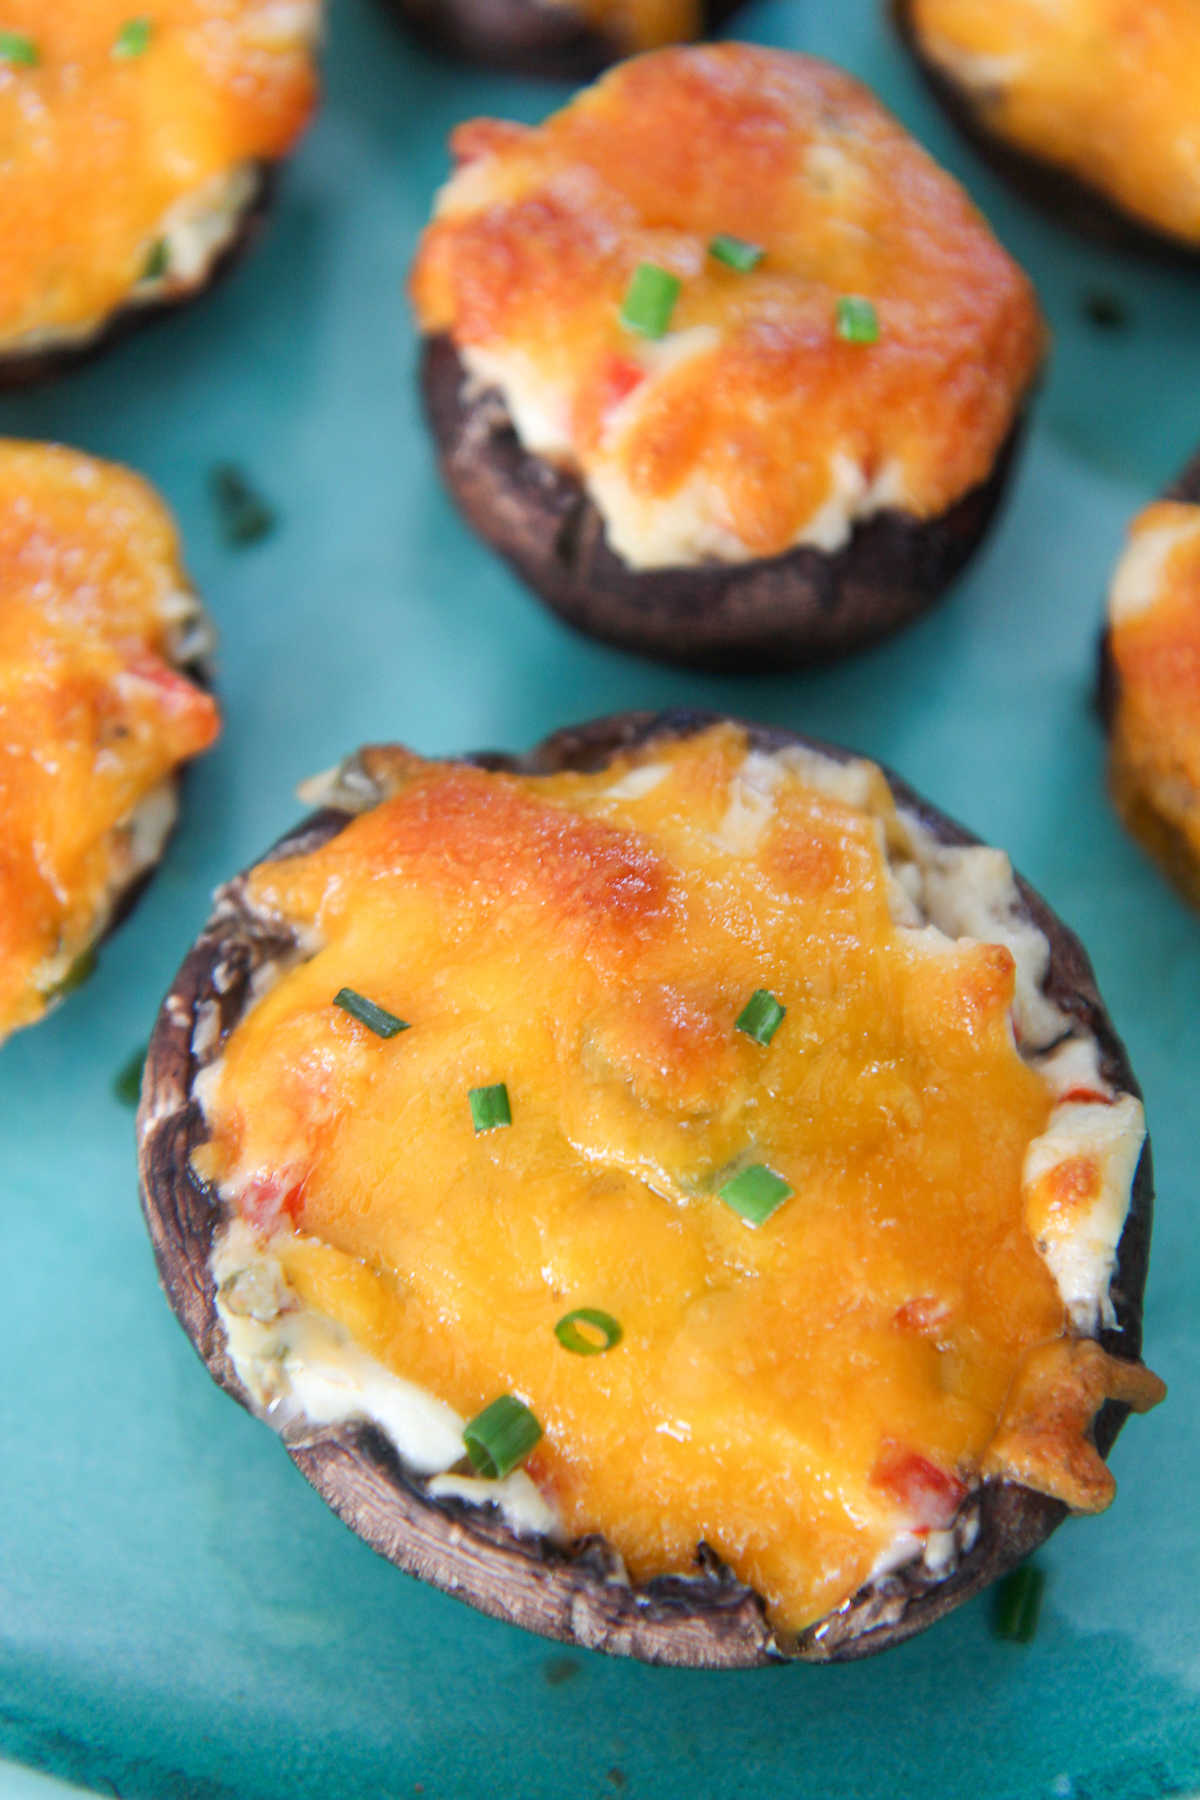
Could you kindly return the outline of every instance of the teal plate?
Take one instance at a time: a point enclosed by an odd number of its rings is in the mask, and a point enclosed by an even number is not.
[[[0,1796],[59,1792],[20,1764],[99,1791],[149,1799],[510,1794],[529,1800],[745,1795],[1150,1800],[1200,1789],[1200,1332],[1200,1246],[1193,1222],[1200,1055],[1200,928],[1118,826],[1104,796],[1102,738],[1090,703],[1101,596],[1128,517],[1173,474],[1200,437],[1197,282],[1063,239],[991,178],[934,110],[871,0],[750,5],[739,20],[745,36],[828,54],[865,78],[969,188],[1036,279],[1055,331],[1055,354],[1013,497],[996,532],[948,601],[904,634],[838,667],[737,682],[661,670],[569,634],[461,526],[439,487],[418,413],[404,275],[457,119],[477,111],[537,118],[559,92],[449,68],[408,45],[371,0],[336,0],[324,112],[287,176],[271,231],[230,282],[188,313],[157,323],[63,383],[0,404],[0,432],[57,438],[137,466],[161,487],[181,519],[190,567],[220,627],[225,738],[188,781],[186,817],[156,880],[82,992],[0,1054],[0,1753]],[[551,1645],[484,1618],[397,1573],[350,1534],[297,1476],[274,1437],[215,1389],[161,1298],[136,1202],[130,1113],[113,1098],[112,1077],[140,1043],[216,882],[249,860],[298,815],[294,783],[364,740],[399,737],[425,752],[528,744],[558,724],[609,710],[689,701],[734,711],[854,745],[889,762],[940,805],[1001,845],[1083,937],[1147,1093],[1160,1193],[1147,1313],[1147,1358],[1172,1387],[1167,1405],[1127,1428],[1112,1457],[1121,1492],[1109,1514],[1063,1528],[1038,1558],[1048,1577],[1040,1630],[1029,1648],[994,1639],[987,1595],[917,1640],[865,1664],[724,1674],[657,1670]],[[207,470],[226,457],[243,464],[280,509],[276,535],[240,553],[222,547],[208,507]],[[1124,328],[1099,329],[1085,311],[1097,292],[1121,303]]]

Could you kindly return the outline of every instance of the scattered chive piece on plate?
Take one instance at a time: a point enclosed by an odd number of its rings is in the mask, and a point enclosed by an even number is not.
[[[768,1045],[786,1015],[786,1009],[768,990],[760,989],[754,992],[735,1021],[735,1028],[749,1036],[761,1045]]]
[[[222,463],[213,468],[210,479],[212,495],[226,542],[237,547],[248,546],[265,538],[275,526],[276,518],[273,509],[255,489],[243,473],[234,464]]]
[[[1084,314],[1091,324],[1102,330],[1121,330],[1129,323],[1127,310],[1122,300],[1114,293],[1104,290],[1092,290],[1084,297],[1083,308]]]
[[[794,1191],[787,1182],[764,1164],[755,1164],[741,1170],[718,1190],[720,1198],[751,1225],[756,1227],[764,1223],[771,1215]]]
[[[657,339],[666,335],[681,286],[680,280],[668,271],[652,263],[642,263],[635,270],[627,288],[620,314],[621,322],[626,329],[652,339]]]
[[[764,247],[732,234],[721,233],[709,240],[708,251],[712,257],[739,272],[749,272],[759,265],[765,254]]]
[[[479,1134],[500,1127],[510,1126],[512,1121],[510,1101],[506,1084],[500,1083],[468,1090],[468,1100],[475,1132]]]
[[[160,238],[154,242],[147,254],[141,276],[142,281],[153,281],[162,279],[167,273],[169,261],[169,254],[166,240]]]
[[[606,1353],[620,1343],[623,1333],[620,1323],[609,1314],[599,1309],[579,1308],[563,1316],[554,1327],[556,1338],[565,1349],[575,1354],[589,1356]],[[600,1333],[600,1342],[592,1333]],[[590,1329],[581,1330],[581,1325]]]
[[[847,342],[866,345],[873,344],[878,341],[880,334],[879,320],[874,303],[864,297],[852,295],[841,295],[837,301],[836,320],[837,336]]]
[[[141,56],[147,49],[153,33],[153,25],[149,16],[141,15],[130,18],[123,23],[112,46],[112,57],[119,59],[131,59]]]
[[[462,1436],[472,1466],[479,1475],[491,1480],[502,1479],[521,1463],[543,1436],[542,1428],[532,1411],[513,1395],[504,1394],[488,1406],[464,1427]]]
[[[123,1105],[136,1107],[139,1101],[147,1047],[143,1045],[130,1055],[114,1077],[112,1086],[115,1098]]]
[[[408,1023],[351,988],[344,987],[334,996],[333,1003],[380,1037],[388,1039],[409,1028]]]
[[[11,66],[36,67],[40,61],[40,54],[36,42],[26,34],[12,31],[0,31],[0,63]]]
[[[1046,1576],[1037,1568],[1026,1563],[1012,1572],[999,1583],[996,1590],[993,1620],[994,1634],[1001,1639],[1022,1644],[1029,1644],[1035,1636]]]

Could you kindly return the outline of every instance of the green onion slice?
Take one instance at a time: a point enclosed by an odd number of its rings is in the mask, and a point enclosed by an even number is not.
[[[26,34],[12,31],[0,31],[0,62],[13,66],[36,67],[40,61],[40,53],[36,42]]]
[[[210,478],[211,491],[224,536],[231,546],[240,547],[255,543],[266,537],[275,526],[276,517],[272,508],[256,490],[241,470],[232,464],[224,463],[213,468]]]
[[[794,1192],[787,1182],[764,1164],[755,1164],[741,1170],[718,1190],[720,1198],[752,1226],[760,1226]]]
[[[388,1039],[409,1028],[408,1023],[350,987],[342,987],[334,997],[333,1004],[345,1011],[378,1036]]]
[[[575,1354],[587,1356],[602,1354],[616,1347],[622,1341],[623,1333],[620,1323],[608,1313],[595,1308],[578,1308],[562,1317],[554,1327],[556,1338],[565,1349]],[[592,1333],[599,1333],[602,1341],[598,1341]],[[581,1330],[580,1325],[590,1328],[588,1332]]]
[[[996,1590],[993,1625],[995,1635],[1002,1639],[1023,1644],[1029,1644],[1035,1635],[1045,1583],[1043,1571],[1026,1563],[1014,1571],[1000,1582]]]
[[[542,1428],[534,1414],[522,1401],[510,1394],[504,1394],[494,1401],[465,1426],[462,1436],[471,1464],[478,1474],[490,1480],[502,1479],[522,1462],[543,1436]]]
[[[760,989],[754,992],[735,1021],[736,1029],[751,1037],[762,1046],[768,1045],[786,1015],[786,1009],[768,990]]]
[[[120,59],[131,59],[141,56],[147,49],[153,33],[153,23],[149,17],[143,15],[130,18],[122,25],[112,46],[112,57]]]
[[[635,270],[625,294],[620,316],[622,325],[628,330],[652,339],[658,339],[666,335],[681,286],[679,279],[668,271],[654,264],[642,263]]]
[[[143,1045],[130,1055],[113,1079],[113,1094],[122,1105],[136,1107],[139,1102],[147,1047]]]
[[[147,254],[141,275],[143,281],[159,281],[166,275],[169,264],[169,252],[166,240],[160,238],[154,242]]]
[[[880,329],[877,311],[872,301],[864,297],[852,295],[841,295],[837,301],[836,320],[837,336],[847,342],[865,345],[873,344],[879,340]]]
[[[762,246],[732,234],[722,233],[709,240],[708,251],[712,257],[739,272],[750,272],[764,259],[765,251]]]
[[[500,1127],[510,1126],[512,1122],[511,1107],[507,1087],[503,1083],[469,1089],[468,1100],[475,1131],[478,1134]]]

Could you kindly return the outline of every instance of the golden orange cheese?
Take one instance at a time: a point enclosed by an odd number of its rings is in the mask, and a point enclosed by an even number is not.
[[[422,331],[449,334],[475,380],[499,387],[526,447],[581,473],[620,554],[635,565],[771,556],[805,540],[836,549],[857,517],[891,504],[924,519],[938,514],[987,476],[1019,413],[1041,356],[1042,330],[1032,289],[962,192],[855,80],[813,58],[730,44],[661,51],[623,64],[538,128],[479,119],[457,128],[451,144],[461,167],[443,191],[415,263],[411,288]],[[621,325],[621,305],[636,267],[649,261],[682,282],[667,336],[654,342]],[[848,295],[872,301],[879,325],[877,343],[851,343],[838,333],[838,301]],[[741,273],[714,259],[707,246],[719,233],[739,236],[765,251],[757,268]]]
[[[550,0],[551,5],[578,14],[590,24],[612,32],[629,51],[650,50],[671,43],[690,40],[699,34],[703,22],[701,0]],[[536,0],[544,5],[547,0]]]
[[[1068,1340],[1064,1303],[1023,1221],[1025,1156],[1065,1100],[1013,1043],[1014,957],[1009,948],[896,924],[884,848],[897,816],[877,770],[869,808],[814,783],[804,763],[749,753],[741,729],[721,725],[684,740],[655,743],[598,773],[517,778],[384,750],[368,754],[388,797],[318,850],[257,866],[248,880],[251,907],[294,928],[304,949],[237,1026],[202,1084],[209,1139],[195,1156],[307,1306],[340,1322],[369,1355],[469,1417],[506,1390],[532,1407],[546,1434],[526,1466],[570,1535],[602,1531],[636,1578],[688,1567],[703,1540],[765,1596],[776,1624],[798,1628],[840,1603],[903,1543],[914,1554],[987,1472],[1019,1465],[1075,1505],[1094,1506],[1105,1474],[1085,1431],[1116,1374],[1097,1345],[1080,1380],[1054,1366],[1057,1426],[1029,1405],[1010,1418],[1009,1395],[1037,1388],[1035,1360]],[[763,1162],[792,1194],[756,1229],[718,1196],[731,1173]],[[618,1319],[624,1337],[607,1355],[573,1356],[555,1338],[556,1321],[583,1306]],[[385,1040],[330,1002],[348,986],[407,1021],[409,1029]],[[777,995],[787,1015],[765,1047],[734,1025],[756,989]],[[476,1134],[467,1093],[503,1081],[512,1125]]]
[[[196,284],[252,199],[254,165],[279,159],[293,146],[311,114],[317,94],[313,47],[319,0],[97,0],[5,0],[2,27],[25,45],[24,59],[0,64],[0,242],[0,354],[91,335],[126,302]],[[146,21],[148,34],[132,40],[136,54],[121,54],[122,32],[132,20]],[[180,266],[159,263],[179,238]]]
[[[924,55],[968,95],[989,130],[1023,151],[1065,169],[1148,226],[1200,247],[1200,12],[1192,0],[996,0],[910,0],[913,28]]]
[[[1200,904],[1200,505],[1161,500],[1144,509],[1132,524],[1126,549],[1114,577],[1109,606],[1109,647],[1115,674],[1115,713],[1111,723],[1110,779],[1115,802],[1131,829],[1163,863],[1192,899]]]
[[[173,667],[172,638],[187,610],[196,611],[180,567],[176,533],[165,508],[144,482],[126,470],[60,447],[0,440],[0,1036],[39,1017],[72,965],[103,931],[122,890],[145,866],[138,838],[138,810],[154,801],[158,835],[166,834],[172,810],[163,790],[180,764],[212,743],[219,725],[214,701]]]

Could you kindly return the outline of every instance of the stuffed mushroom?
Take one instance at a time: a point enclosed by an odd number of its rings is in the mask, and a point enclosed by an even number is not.
[[[198,293],[252,236],[263,215],[274,168],[293,149],[316,103],[315,47],[321,0],[150,0],[137,11],[125,0],[9,0],[0,33],[0,130],[6,150],[0,201],[5,247],[0,277],[0,382],[40,379],[108,337],[115,328]]]
[[[424,341],[424,395],[446,482],[468,519],[566,620],[598,636],[670,660],[714,666],[771,666],[846,650],[896,626],[930,603],[973,551],[994,512],[1040,360],[1043,333],[1033,291],[963,193],[851,77],[808,57],[734,44],[659,52],[624,64],[537,129],[481,119],[458,128],[451,143],[459,168],[442,192],[416,261],[411,288]]]
[[[113,926],[159,858],[176,816],[179,769],[213,742],[219,726],[215,701],[198,681],[211,640],[208,625],[182,571],[174,526],[157,496],[132,472],[60,447],[0,440],[0,1039],[41,1017],[77,981],[99,939]]]
[[[574,81],[587,80],[609,64],[628,55],[695,38],[714,30],[736,11],[742,0],[385,0],[388,5],[435,47],[452,55],[525,74]]]
[[[1200,74],[1200,14],[1190,0],[1057,0],[1051,7],[1038,0],[893,0],[898,26],[939,100],[954,120],[1000,170],[1060,222],[1112,243],[1192,258],[1200,251],[1200,170],[1196,141],[1196,97]]]
[[[150,1048],[138,1128],[143,1202],[169,1299],[218,1382],[280,1431],[294,1461],[344,1519],[389,1559],[490,1612],[558,1638],[654,1661],[716,1666],[861,1656],[918,1631],[1032,1550],[1067,1513],[1107,1506],[1114,1486],[1102,1457],[1127,1409],[1154,1405],[1163,1388],[1138,1359],[1152,1187],[1138,1091],[1077,942],[1007,863],[870,763],[787,734],[694,715],[626,715],[556,735],[529,755],[431,763],[395,746],[366,749],[311,792],[323,808],[226,889],[164,1003]]]
[[[1109,782],[1113,801],[1124,823],[1194,905],[1200,905],[1200,458],[1193,461],[1166,495],[1143,510],[1133,521],[1109,591],[1107,625],[1102,644],[1101,699],[1110,739]]]

